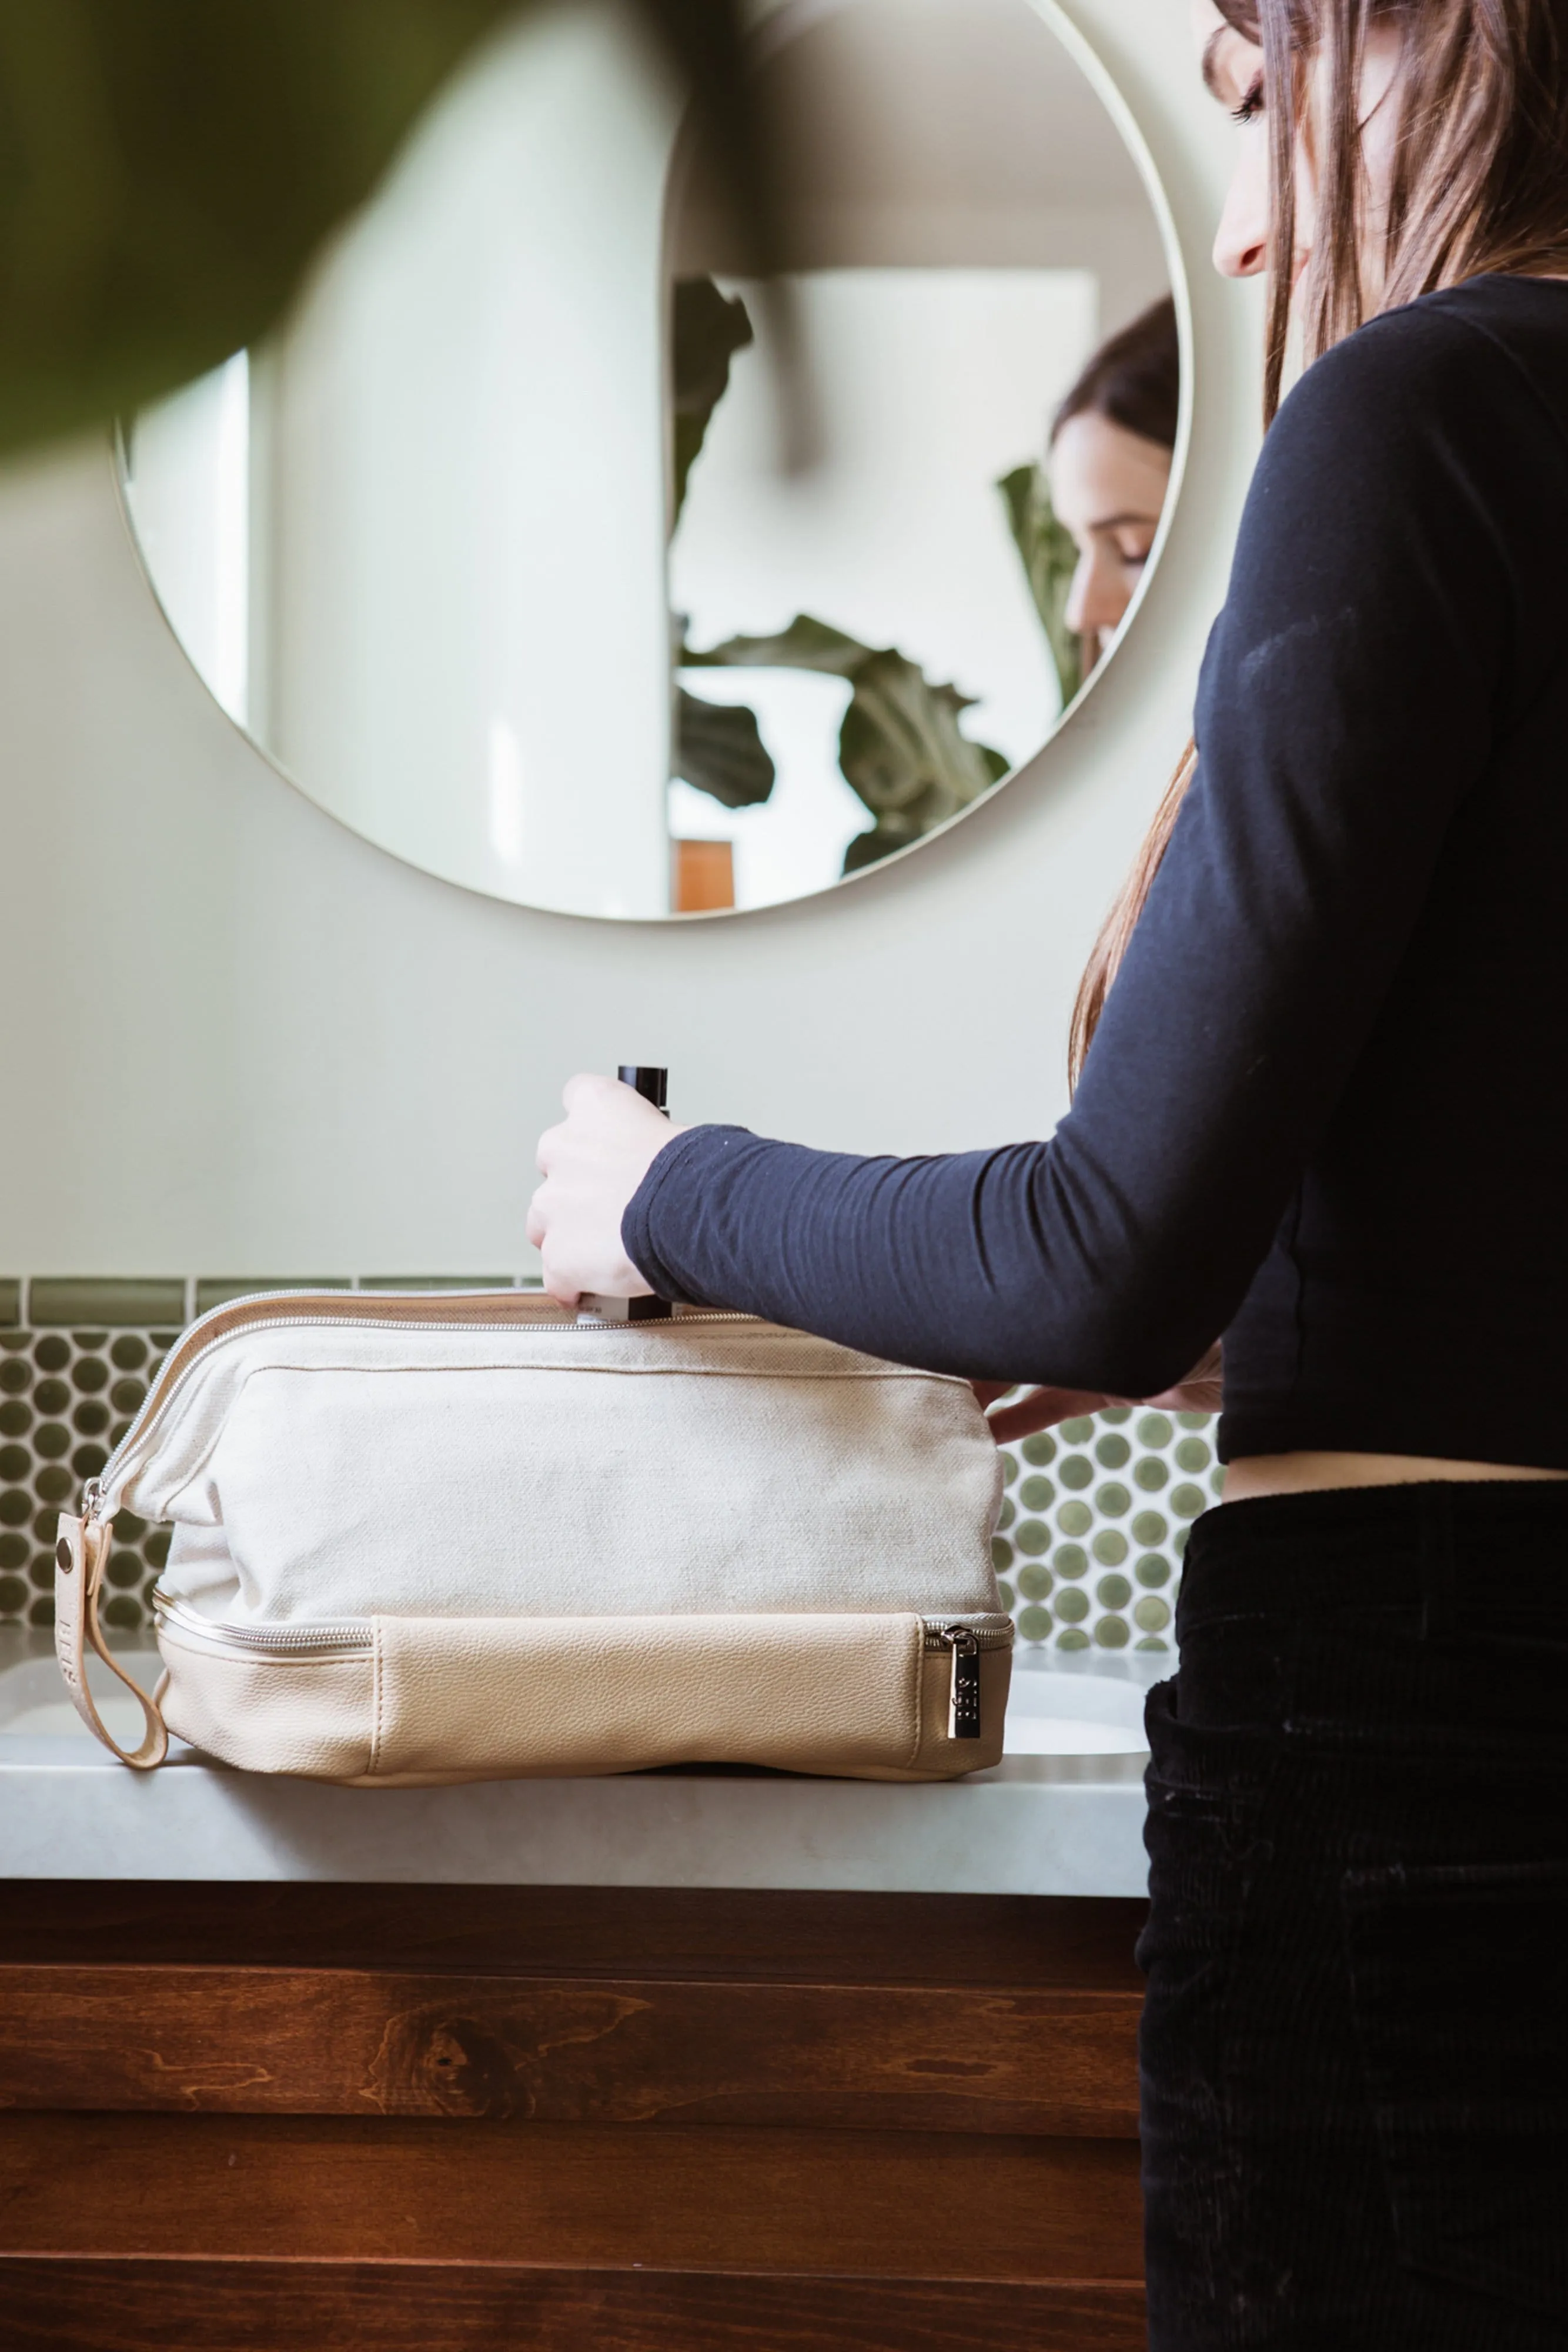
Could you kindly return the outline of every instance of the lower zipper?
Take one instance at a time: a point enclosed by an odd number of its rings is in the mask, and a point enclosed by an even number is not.
[[[980,1657],[982,1650],[1010,1646],[1013,1639],[1012,1621],[990,1621],[980,1623],[953,1622],[936,1624],[926,1620],[924,1646],[927,1651],[946,1649],[951,1656],[947,1736],[953,1741],[978,1740],[982,1736]]]
[[[372,1632],[368,1620],[321,1625],[238,1626],[205,1618],[158,1586],[151,1596],[159,1619],[177,1633],[211,1647],[233,1649],[260,1656],[285,1655],[296,1657],[321,1654],[370,1655],[373,1648]]]
[[[157,1586],[151,1596],[159,1617],[173,1633],[214,1648],[236,1650],[254,1656],[370,1655],[374,1645],[371,1626],[365,1620],[327,1624],[237,1626],[206,1618]],[[954,1740],[977,1740],[982,1737],[980,1657],[983,1651],[1011,1647],[1015,1636],[1011,1619],[990,1617],[968,1622],[923,1620],[923,1649],[927,1653],[947,1651],[952,1658],[947,1737]]]

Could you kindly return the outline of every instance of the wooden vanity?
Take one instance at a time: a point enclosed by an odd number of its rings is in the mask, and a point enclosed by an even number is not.
[[[1113,1898],[613,1887],[32,1881],[0,1887],[0,2336],[10,2352],[1130,2352],[1144,2341],[1136,2127],[1137,1901]]]

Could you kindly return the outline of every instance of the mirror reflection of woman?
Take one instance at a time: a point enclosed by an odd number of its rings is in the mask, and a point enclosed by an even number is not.
[[[1180,352],[1174,300],[1166,296],[1096,351],[1055,413],[1049,449],[1049,475],[1053,509],[1073,540],[1079,557],[1066,607],[1065,624],[1083,642],[1085,676],[1096,666],[1126,614],[1152,551],[1168,487],[1177,431],[1180,398]]]
[[[1225,1501],[1193,1528],[1178,1606],[1179,1674],[1151,1693],[1143,2135],[1151,2341],[1155,2352],[1526,2350],[1568,2338],[1568,2062],[1562,1956],[1568,1940],[1568,1126],[1560,1107],[1568,980],[1568,0],[1197,0],[1203,77],[1238,122],[1238,164],[1215,251],[1228,277],[1269,272],[1268,432],[1197,688],[1196,737],[1101,943],[1074,1024],[1082,1066],[1072,1108],[1051,1139],[915,1161],[823,1153],[718,1126],[679,1130],[604,1079],[574,1079],[530,1216],[552,1292],[646,1292],[753,1309],[903,1361],[1069,1394],[1145,1395],[1174,1381],[1223,1332]],[[1280,400],[1288,350],[1305,370]]]

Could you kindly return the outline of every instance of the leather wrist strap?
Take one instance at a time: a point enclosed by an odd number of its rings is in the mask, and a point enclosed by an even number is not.
[[[108,1521],[88,1520],[62,1514],[58,1521],[55,1587],[55,1646],[62,1675],[78,1716],[97,1738],[122,1762],[137,1769],[152,1770],[166,1759],[168,1732],[158,1706],[117,1664],[104,1639],[99,1617],[99,1599],[110,1547],[110,1529]],[[141,1706],[146,1730],[140,1747],[131,1752],[117,1742],[102,1721],[87,1680],[86,1656],[89,1646]]]

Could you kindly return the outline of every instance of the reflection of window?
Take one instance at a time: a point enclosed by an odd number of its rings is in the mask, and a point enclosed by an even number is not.
[[[749,285],[738,289],[764,340],[735,352],[687,483],[671,552],[671,594],[690,646],[700,653],[736,639],[761,641],[754,654],[726,650],[724,669],[683,669],[680,683],[702,702],[738,703],[754,711],[778,780],[760,806],[710,807],[703,825],[687,782],[672,791],[672,827],[727,833],[736,844],[737,904],[758,906],[817,887],[942,823],[1042,743],[1061,707],[1061,687],[998,484],[1043,453],[1048,418],[1098,339],[1100,286],[1084,269],[895,267],[810,270],[789,281],[811,362],[828,462],[803,479],[779,472],[764,304]],[[831,636],[868,669],[853,732],[862,760],[837,739],[855,673],[821,654]],[[891,730],[881,744],[861,740],[879,712]],[[877,656],[899,679],[868,676]]]
[[[134,524],[171,624],[216,699],[240,725],[248,723],[250,694],[250,384],[247,355],[242,351],[219,368],[136,419],[127,449],[127,488]]]

